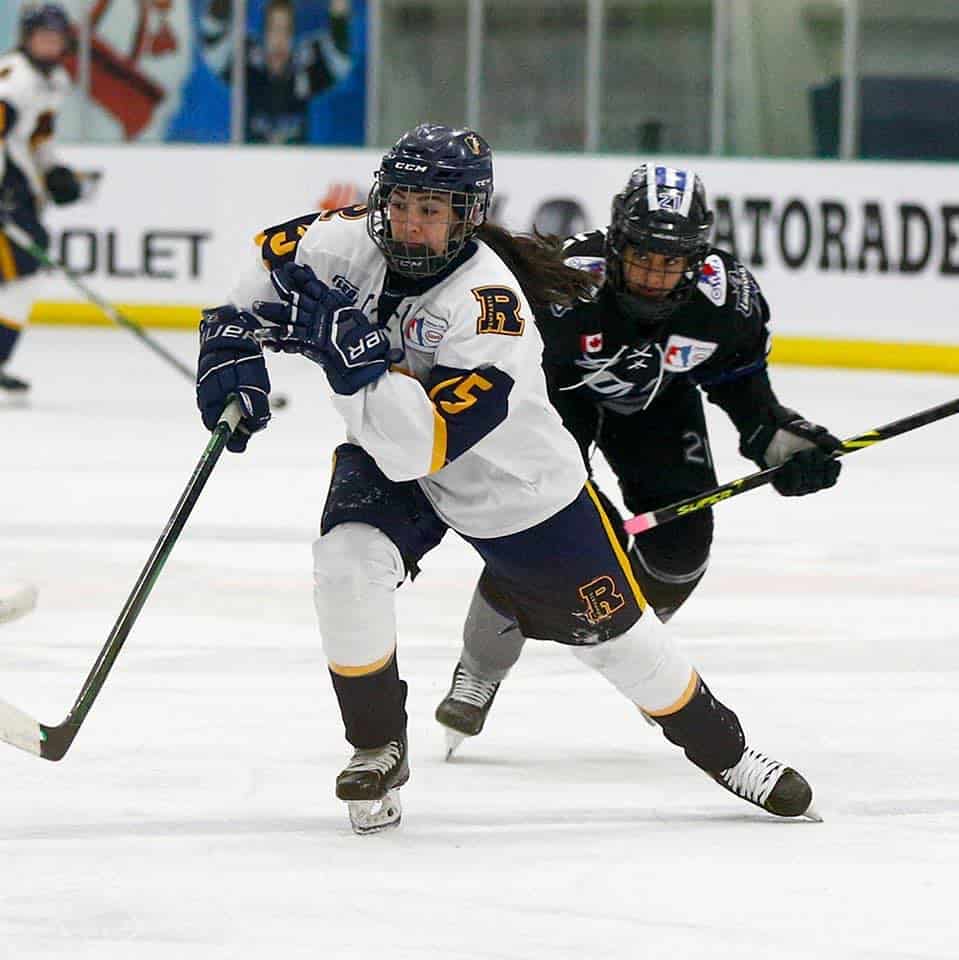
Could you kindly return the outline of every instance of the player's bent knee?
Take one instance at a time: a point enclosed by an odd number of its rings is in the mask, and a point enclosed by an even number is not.
[[[347,597],[359,597],[365,583],[395,590],[405,576],[403,561],[398,549],[388,537],[375,527],[358,523],[346,523],[337,526],[313,543],[314,567],[314,580],[318,589],[334,588],[344,591]]]
[[[669,524],[654,529],[635,540],[630,554],[635,574],[645,595],[661,621],[666,622],[690,596],[705,573],[708,565],[713,529],[713,521],[710,511],[700,511]]]
[[[395,590],[404,578],[404,565],[398,549],[388,537],[376,528],[364,524],[348,523],[337,526],[314,542],[314,598],[325,654],[336,672],[375,671],[393,651],[396,633],[394,599]]]
[[[660,631],[648,630],[641,621],[623,634],[598,645],[572,648],[576,657],[600,673],[622,693],[649,713],[670,709],[682,701],[690,689],[695,673],[690,662],[670,637]]]
[[[713,537],[713,518],[710,509],[695,512],[666,525],[651,530],[636,539],[635,547],[649,567],[662,573],[668,578],[694,578],[701,575],[708,559]]]

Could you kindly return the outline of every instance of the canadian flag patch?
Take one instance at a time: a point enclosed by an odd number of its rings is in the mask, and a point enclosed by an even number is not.
[[[581,351],[585,354],[597,353],[601,351],[603,347],[603,337],[602,333],[595,333],[591,334],[583,334],[580,338]]]

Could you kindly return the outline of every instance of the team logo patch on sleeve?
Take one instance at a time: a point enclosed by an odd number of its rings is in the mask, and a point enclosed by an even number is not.
[[[449,321],[444,318],[430,315],[418,315],[414,313],[404,323],[404,340],[407,346],[414,350],[425,352],[435,352],[449,328]]]
[[[697,287],[715,306],[721,306],[725,303],[727,295],[727,276],[725,267],[721,258],[715,254],[711,254],[706,259],[701,269]]]
[[[480,314],[477,320],[477,334],[494,334],[514,336],[522,336],[526,322],[520,314],[521,304],[517,294],[507,287],[493,286],[475,287],[471,292],[480,305]]]
[[[604,257],[580,256],[571,256],[564,260],[565,265],[573,269],[579,270],[589,274],[597,286],[601,286],[605,280],[606,270],[606,263]]]
[[[677,335],[673,335],[668,338],[664,353],[664,366],[666,370],[676,373],[686,372],[705,361],[716,351],[718,344]]]

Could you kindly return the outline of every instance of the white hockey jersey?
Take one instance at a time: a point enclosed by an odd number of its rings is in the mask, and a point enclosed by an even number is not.
[[[350,397],[334,395],[333,402],[346,424],[348,439],[364,448],[391,480],[416,480],[444,522],[467,536],[486,538],[510,535],[542,522],[572,502],[583,488],[587,473],[577,446],[549,401],[541,365],[542,343],[530,308],[515,277],[493,250],[478,240],[475,254],[426,292],[401,299],[390,316],[377,318],[388,327],[392,346],[404,356],[388,373]],[[367,234],[363,206],[319,216],[307,229],[302,220],[267,235],[265,241],[279,257],[296,247],[295,262],[310,266],[320,280],[347,293],[368,316],[375,319],[387,267],[385,258]],[[237,306],[249,310],[253,300],[276,300],[269,278],[260,266],[236,285],[231,300]]]
[[[0,183],[3,179],[9,163],[13,163],[25,177],[38,206],[42,206],[47,198],[44,177],[47,170],[56,164],[50,143],[54,128],[55,116],[70,87],[69,75],[63,67],[56,67],[48,75],[37,69],[21,51],[16,50],[0,56]]]

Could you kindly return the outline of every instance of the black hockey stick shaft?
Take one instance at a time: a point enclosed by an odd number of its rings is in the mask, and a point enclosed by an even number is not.
[[[62,274],[88,300],[100,309],[109,319],[138,337],[146,346],[192,381],[196,378],[196,372],[148,334],[137,322],[126,316],[112,304],[102,298],[64,265],[50,257],[48,253],[35,243],[28,233],[12,222],[6,221],[0,224],[0,229],[28,254],[49,268]]]
[[[638,534],[675,519],[715,505],[733,497],[771,482],[784,466],[780,465],[754,473],[653,511],[637,515],[625,521],[624,528],[629,534]],[[836,458],[849,454],[959,413],[959,398],[958,398],[895,421],[842,441],[842,447],[831,455]]]
[[[60,760],[65,755],[97,697],[131,630],[228,440],[241,419],[242,411],[238,401],[231,399],[224,410],[188,483],[124,605],[73,706],[62,723],[54,727],[38,723],[6,704],[0,703],[0,738],[51,761]]]

